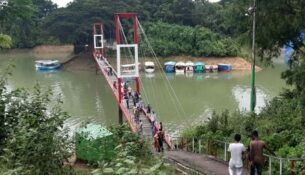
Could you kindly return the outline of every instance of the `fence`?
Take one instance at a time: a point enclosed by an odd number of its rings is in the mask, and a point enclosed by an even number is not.
[[[172,137],[172,142],[174,146],[174,149],[179,150],[201,154],[205,154],[218,160],[222,161],[227,164],[230,159],[230,155],[227,150],[229,143],[224,141],[216,140],[210,140],[202,138],[190,138],[176,137]],[[287,158],[272,156],[264,153],[265,159],[265,163],[264,174],[275,175],[282,175],[287,174],[294,175],[298,175],[300,174],[305,175],[305,158]],[[244,158],[244,164],[247,168],[249,164],[248,159]]]

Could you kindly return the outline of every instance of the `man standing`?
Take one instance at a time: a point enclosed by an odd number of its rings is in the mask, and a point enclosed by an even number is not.
[[[229,146],[228,151],[231,152],[231,157],[229,163],[229,171],[230,175],[242,175],[243,168],[242,155],[246,150],[245,146],[241,143],[240,144],[241,136],[240,134],[235,134],[234,138],[235,142],[236,143],[231,143]]]
[[[258,133],[257,131],[253,131],[251,137],[252,140],[251,141],[249,147],[249,155],[250,171],[250,175],[261,175],[262,173],[262,169],[264,165],[263,149],[269,150],[267,151],[273,155],[275,154],[267,147],[267,146],[264,141],[258,139]]]

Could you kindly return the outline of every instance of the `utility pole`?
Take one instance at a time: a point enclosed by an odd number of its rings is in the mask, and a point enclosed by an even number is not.
[[[252,58],[251,75],[251,86],[250,103],[250,112],[255,112],[256,100],[256,96],[255,79],[255,66],[256,62],[255,53],[256,52],[255,48],[255,44],[256,26],[256,0],[253,0],[252,14],[253,18],[252,35]]]

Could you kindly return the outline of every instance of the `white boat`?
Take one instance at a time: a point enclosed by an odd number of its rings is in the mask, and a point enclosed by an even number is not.
[[[155,66],[153,62],[148,61],[144,63],[145,68],[145,72],[148,73],[153,73],[155,70]]]
[[[54,70],[59,68],[60,66],[60,64],[58,60],[38,60],[36,61],[35,62],[35,68],[38,70]]]
[[[186,61],[185,67],[186,65],[185,72],[188,73],[193,73],[194,71],[194,63],[190,61],[188,61],[187,63]]]
[[[136,69],[135,71],[135,64],[124,64],[122,65],[121,66],[121,72],[124,73],[130,74],[135,73]]]
[[[181,62],[177,62],[175,65],[175,70],[176,74],[184,74],[185,72],[185,65],[186,67],[185,63],[180,61]]]

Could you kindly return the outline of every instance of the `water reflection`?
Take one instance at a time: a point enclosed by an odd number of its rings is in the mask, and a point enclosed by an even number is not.
[[[58,69],[50,70],[44,70],[36,69],[37,74],[38,73],[47,74],[57,73],[60,71]]]
[[[227,79],[227,80],[231,79],[235,76],[234,73],[228,72],[221,72],[217,73],[188,73],[184,74],[166,73],[166,75],[167,79],[172,80],[176,79],[177,78],[184,77],[191,78],[195,78],[196,80],[211,79]],[[153,78],[152,77],[148,77],[145,73],[145,77],[149,78]],[[155,76],[156,75],[152,76],[155,77]]]
[[[250,98],[251,88],[247,86],[242,86],[236,85],[232,90],[233,96],[234,96],[237,103],[238,103],[238,107],[240,111],[245,112],[250,110]],[[255,112],[258,113],[260,112],[262,108],[266,105],[266,101],[268,100],[268,95],[262,89],[258,88],[256,88],[256,105]]]
[[[145,73],[145,77],[148,78],[154,78],[155,76],[155,74],[153,73]]]

